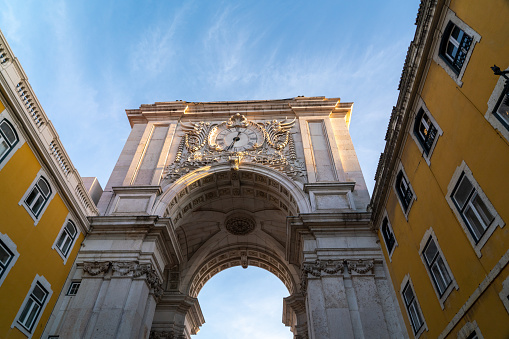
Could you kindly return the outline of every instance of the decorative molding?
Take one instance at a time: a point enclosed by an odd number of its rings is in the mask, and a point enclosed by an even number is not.
[[[161,279],[158,276],[150,263],[144,264],[140,264],[136,262],[118,262],[106,261],[104,262],[84,262],[83,270],[92,276],[96,276],[102,273],[103,274],[107,273],[110,267],[113,275],[120,276],[125,276],[132,274],[133,279],[145,275],[145,279],[147,283],[153,290],[153,294],[157,302],[160,299],[164,292]]]
[[[228,232],[234,235],[246,235],[254,231],[256,225],[254,220],[246,215],[235,215],[225,220],[225,227]]]
[[[360,259],[356,260],[346,260],[346,265],[349,273],[355,272],[359,274],[365,274],[369,272],[373,273],[374,267],[374,260],[367,260]]]
[[[95,261],[97,262],[85,262],[83,268],[83,270],[92,276],[96,276],[102,273],[106,273],[108,270],[110,266],[110,262],[99,262]]]
[[[432,23],[437,9],[437,0],[421,0],[416,20],[416,32],[412,41],[408,49],[398,89],[399,93],[397,105],[393,107],[385,137],[386,142],[384,150],[380,156],[375,176],[375,185],[369,207],[373,209],[372,222],[375,224],[379,223],[379,219],[382,214],[382,208],[385,200],[390,190],[391,182],[396,173],[393,168],[397,166],[398,156],[402,149],[404,134],[403,132],[407,130],[408,125],[412,123],[410,117],[412,114],[412,101],[416,99],[411,97],[413,88],[418,85],[421,80],[416,77],[420,69],[426,67],[427,58],[429,51],[429,47],[426,47],[426,42],[433,38],[436,27],[436,23]]]
[[[214,125],[202,121],[197,123],[187,124],[182,124],[182,129],[185,133],[179,145],[174,162],[165,168],[162,176],[170,183],[198,168],[217,163],[230,163],[233,170],[238,170],[243,161],[257,163],[273,168],[296,180],[305,180],[306,173],[305,164],[297,158],[294,141],[290,131],[295,124],[295,119],[288,122],[286,118],[282,121],[275,120],[259,123],[248,121],[246,117],[237,113],[227,121]],[[262,141],[243,151],[227,151],[216,143],[216,137],[222,128],[251,128],[262,137]]]
[[[345,259],[321,261],[319,258],[314,263],[303,263],[301,271],[301,293],[305,294],[307,289],[307,282],[309,274],[314,277],[322,277],[324,273],[329,275],[336,274],[343,274],[345,266],[346,266],[348,273],[355,272],[359,274],[365,274],[369,272],[374,273],[374,268],[375,260],[357,259],[350,260]]]

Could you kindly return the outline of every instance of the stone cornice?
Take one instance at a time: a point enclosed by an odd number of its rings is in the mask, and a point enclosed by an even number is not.
[[[340,103],[340,98],[310,97],[296,97],[296,98],[273,100],[229,101],[219,102],[188,102],[184,101],[158,102],[148,105],[141,105],[139,109],[128,109],[126,112],[132,128],[133,124],[163,121],[178,121],[182,119],[195,120],[203,119],[212,115],[219,120],[224,120],[235,113],[240,113],[251,118],[277,117],[304,116],[329,116],[335,118],[345,117],[349,122],[352,110],[353,103]]]
[[[286,259],[292,264],[300,265],[300,254],[303,249],[303,236],[315,237],[321,233],[328,234],[337,234],[348,235],[350,234],[358,236],[361,232],[370,233],[370,224],[371,212],[355,212],[353,213],[322,213],[300,214],[297,216],[287,218],[287,238]]]
[[[97,208],[90,197],[77,170],[73,165],[63,146],[55,129],[43,109],[31,87],[25,72],[14,55],[1,31],[0,32],[0,45],[5,55],[0,66],[0,81],[3,97],[7,101],[10,111],[21,123],[25,137],[36,150],[35,154],[46,167],[47,171],[51,174],[58,186],[59,193],[71,211],[73,211],[84,233],[88,233],[88,221],[85,217],[98,214]]]
[[[431,48],[434,34],[444,5],[442,0],[433,0],[421,0],[416,22],[417,27],[413,40],[408,49],[399,85],[399,94],[396,106],[393,108],[385,138],[386,144],[383,152],[380,157],[375,176],[375,184],[370,205],[372,209],[372,219],[373,229],[378,226],[382,208],[388,196],[398,160],[403,149],[406,134],[412,113],[413,103],[416,99],[417,91],[423,75]]]
[[[144,237],[157,237],[156,243],[160,250],[164,255],[168,263],[177,264],[183,261],[183,255],[171,219],[167,218],[160,218],[157,216],[98,216],[94,217],[89,217],[90,225],[90,237],[92,240],[96,236],[102,237],[133,236],[138,235]],[[160,267],[161,271],[165,268]]]

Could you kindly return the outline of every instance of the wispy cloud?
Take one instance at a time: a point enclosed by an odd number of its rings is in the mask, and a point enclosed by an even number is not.
[[[176,10],[171,18],[169,18],[162,24],[159,22],[147,28],[139,34],[138,39],[134,44],[132,51],[129,57],[133,72],[145,72],[144,77],[153,77],[162,72],[172,63],[175,53],[180,47],[176,41],[176,34],[185,22],[186,14],[192,6],[192,2],[186,2],[184,5]]]

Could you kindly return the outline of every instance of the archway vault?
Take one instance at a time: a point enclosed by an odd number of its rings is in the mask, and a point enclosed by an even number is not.
[[[188,294],[193,297],[197,297],[201,289],[206,283],[210,279],[218,273],[229,268],[237,266],[241,266],[246,269],[249,266],[255,266],[269,271],[281,280],[288,290],[290,295],[294,293],[297,289],[297,284],[295,271],[292,275],[291,269],[269,250],[255,247],[237,246],[221,250],[210,254],[194,272],[190,273],[191,279],[188,286]]]
[[[292,180],[285,175],[269,167],[254,163],[242,163],[238,171],[233,171],[228,164],[221,163],[211,166],[205,166],[195,170],[172,183],[162,182],[163,192],[155,203],[151,214],[171,218],[175,225],[191,210],[210,200],[229,196],[234,197],[251,196],[257,199],[265,199],[282,210],[288,215],[295,215],[299,213],[307,213],[311,211],[309,200],[304,192],[302,183]],[[227,186],[231,187],[230,191]]]

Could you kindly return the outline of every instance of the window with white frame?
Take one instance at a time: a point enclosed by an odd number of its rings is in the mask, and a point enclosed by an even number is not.
[[[8,120],[4,119],[0,123],[0,162],[5,158],[18,142],[19,140],[18,136],[14,128]]]
[[[502,92],[497,102],[493,111],[494,116],[497,118],[506,129],[509,129],[509,80],[506,80],[506,82]]]
[[[68,296],[74,296],[76,295],[78,290],[80,286],[80,282],[71,282],[71,283],[66,294]]]
[[[57,241],[56,246],[60,252],[66,258],[68,254],[70,249],[76,238],[77,232],[76,226],[74,225],[72,221],[68,220],[66,224]]]
[[[454,71],[459,74],[465,62],[469,50],[472,44],[473,40],[472,36],[469,35],[463,30],[451,21],[450,20],[443,34],[440,49],[440,54]]]
[[[16,327],[18,329],[30,339],[35,331],[35,329],[52,295],[51,284],[42,276],[36,275],[24,300],[20,307],[18,312],[10,328]]]
[[[415,120],[414,129],[414,133],[422,148],[424,153],[428,156],[435,141],[437,137],[437,129],[434,124],[429,115],[421,108],[418,113]]]
[[[388,254],[391,255],[396,243],[394,234],[389,224],[388,218],[384,216],[381,227],[381,232],[385,242]]]
[[[481,36],[458,17],[454,12],[449,9],[446,14],[443,24],[440,30],[442,34],[434,51],[433,60],[447,72],[459,87],[463,84],[461,80],[467,67],[468,62],[471,57],[476,43],[481,40]]]
[[[0,280],[6,272],[10,265],[14,257],[14,253],[6,246],[2,240],[0,240]]]
[[[397,175],[395,185],[396,192],[404,212],[407,213],[412,202],[414,195],[408,180],[402,170],[400,170]]]
[[[32,332],[35,324],[38,319],[41,312],[45,304],[48,297],[49,293],[40,283],[36,283],[30,292],[29,296],[18,319],[18,323],[22,325],[27,331]]]
[[[440,297],[442,297],[447,289],[451,284],[452,280],[447,267],[434,239],[431,235],[422,253],[428,270],[433,279],[433,282],[437,290]]]
[[[24,201],[25,204],[28,208],[33,214],[36,218],[39,217],[40,213],[48,201],[51,195],[52,191],[50,186],[48,182],[45,178],[41,176],[34,186],[32,188],[30,192],[27,196]]]
[[[509,140],[509,67],[504,70],[495,65],[491,68],[493,71],[495,76],[499,76],[499,78],[492,93],[489,98],[487,110],[484,116],[491,125],[507,140]]]
[[[465,162],[464,160],[456,169],[448,185],[447,189],[446,200],[458,220],[459,224],[464,231],[476,254],[480,258],[482,255],[481,250],[485,245],[495,231],[497,227],[503,228],[505,223],[476,180],[472,172]],[[499,205],[502,206],[506,201],[498,200]]]
[[[484,338],[475,320],[474,321],[465,323],[465,325],[459,330],[457,335],[457,339],[484,339]]]
[[[424,322],[421,313],[416,297],[410,282],[407,283],[402,293],[404,301],[413,330],[416,335],[423,326]]]
[[[6,278],[11,268],[13,267],[19,256],[19,254],[17,251],[17,247],[13,241],[5,234],[0,233],[0,287]]]
[[[478,243],[486,230],[494,220],[494,217],[468,177],[463,172],[451,196],[452,199],[458,211],[465,222],[475,242]]]

